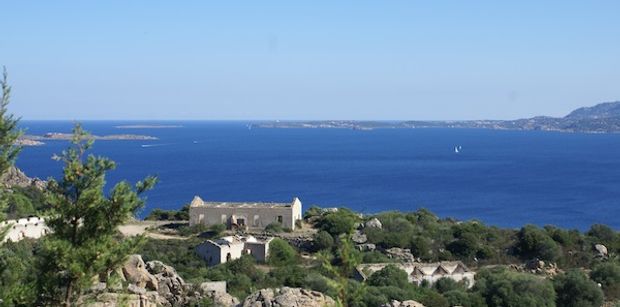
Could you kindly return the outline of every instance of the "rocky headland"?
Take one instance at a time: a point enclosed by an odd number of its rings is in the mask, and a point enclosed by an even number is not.
[[[380,128],[471,128],[505,130],[533,130],[567,132],[598,133],[620,133],[620,101],[603,103],[590,107],[585,107],[577,109],[563,117],[536,116],[536,117],[512,120],[465,120],[443,121],[420,121],[416,120],[402,121],[363,121],[341,120],[311,121],[284,121],[264,122],[252,124],[255,128],[333,128],[363,130],[370,130]]]

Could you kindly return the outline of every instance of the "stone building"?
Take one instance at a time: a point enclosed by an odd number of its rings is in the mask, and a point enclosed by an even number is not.
[[[441,278],[449,278],[458,281],[466,281],[469,289],[474,285],[475,272],[472,271],[460,261],[445,261],[434,263],[420,263],[416,262],[408,263],[385,263],[363,264],[356,267],[355,278],[360,281],[364,281],[372,274],[390,264],[394,265],[403,270],[407,273],[409,282],[419,285],[425,280],[431,284],[433,284]]]
[[[268,225],[275,222],[279,223],[286,228],[295,229],[297,221],[302,219],[302,203],[297,197],[290,203],[222,202],[206,202],[197,196],[191,202],[189,211],[190,219],[190,226],[201,224],[205,225],[224,224],[230,229],[262,229]]]
[[[29,217],[16,220],[9,220],[0,222],[0,230],[7,228],[7,232],[4,238],[0,242],[11,241],[16,242],[22,239],[26,238],[30,238],[37,239],[43,236],[49,232],[49,228],[47,227],[43,218],[35,217]]]
[[[207,240],[200,244],[196,248],[196,253],[211,266],[223,263],[240,258],[242,255],[247,254],[251,255],[255,258],[257,262],[265,262],[269,254],[269,244],[273,238],[268,238],[264,240],[259,240],[254,237],[250,236],[243,237],[239,236],[229,236],[214,240]]]

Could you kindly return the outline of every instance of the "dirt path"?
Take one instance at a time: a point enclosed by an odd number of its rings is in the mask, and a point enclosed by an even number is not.
[[[156,239],[169,239],[184,240],[188,239],[187,237],[168,235],[153,232],[149,231],[149,228],[153,228],[170,223],[171,222],[165,221],[133,221],[133,222],[120,226],[119,225],[119,230],[123,235],[128,237],[133,236],[144,234],[148,237]]]

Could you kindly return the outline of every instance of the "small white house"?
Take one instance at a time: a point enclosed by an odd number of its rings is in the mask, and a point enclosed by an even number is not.
[[[0,222],[0,230],[7,229],[7,233],[1,242],[11,241],[16,242],[21,240],[25,238],[30,238],[37,239],[49,233],[49,228],[47,227],[43,218],[35,217],[29,217],[16,220],[9,220]]]
[[[252,236],[248,236],[244,237],[240,236],[229,236],[214,240],[207,240],[197,246],[196,249],[197,254],[211,266],[227,262],[231,260],[239,259],[242,255],[247,254],[251,255],[259,262],[266,262],[269,252],[269,244],[273,238],[268,238],[264,240],[259,240]]]

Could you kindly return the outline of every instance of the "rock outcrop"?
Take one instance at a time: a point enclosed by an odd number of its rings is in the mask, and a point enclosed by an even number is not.
[[[404,249],[395,247],[385,250],[385,252],[388,257],[398,261],[399,262],[416,262],[416,258],[411,253],[410,249]]]
[[[146,263],[146,269],[154,278],[157,282],[157,292],[174,305],[183,303],[183,296],[186,291],[185,287],[186,285],[184,281],[177,273],[173,267],[166,265],[159,261],[150,261]]]
[[[314,307],[335,306],[336,304],[332,298],[319,292],[304,289],[283,287],[279,289],[263,289],[256,292],[247,297],[243,302],[242,307],[261,307],[265,306],[276,307],[285,307],[289,306],[304,307]]]
[[[157,279],[146,269],[146,265],[140,255],[131,255],[122,267],[122,271],[124,279],[130,283],[138,287],[152,290],[157,291],[159,283]]]
[[[366,243],[364,244],[357,244],[356,247],[359,251],[366,252],[372,251],[376,250],[376,245],[371,243]]]
[[[0,177],[0,185],[6,188],[17,187],[25,188],[30,187],[34,187],[38,189],[43,190],[46,186],[48,182],[35,178],[31,178],[26,175],[19,169],[13,166],[8,169],[5,174]]]
[[[604,258],[606,258],[608,255],[608,250],[606,246],[602,244],[596,244],[595,243],[594,248],[598,253],[598,256]]]
[[[365,223],[365,227],[370,228],[377,228],[382,229],[382,224],[377,218],[373,218],[371,219]]]
[[[384,304],[380,307],[424,307],[426,306],[416,301],[410,300],[399,302],[401,301],[399,301],[394,300],[389,303]]]
[[[224,291],[213,291],[206,287],[201,287],[186,283],[177,273],[173,267],[166,265],[160,261],[150,261],[145,263],[140,255],[131,255],[119,270],[112,273],[117,275],[121,282],[110,285],[99,282],[90,288],[90,293],[82,297],[79,303],[97,307],[110,306],[133,306],[137,307],[164,306],[168,307],[175,306],[184,306],[193,304],[203,299],[208,298],[212,299],[216,306],[235,306],[239,305],[239,300],[226,293],[223,285]],[[122,284],[127,284],[126,288]]]
[[[351,236],[352,241],[357,244],[362,244],[367,242],[367,236],[360,231],[358,230],[356,230]]]

